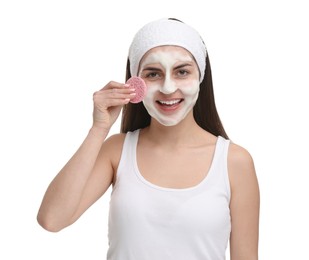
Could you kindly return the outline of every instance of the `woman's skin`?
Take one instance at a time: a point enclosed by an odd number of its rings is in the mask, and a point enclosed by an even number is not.
[[[139,75],[144,79],[148,87],[147,95],[144,101],[145,106],[153,117],[149,127],[141,130],[137,148],[137,160],[140,171],[145,179],[158,186],[180,189],[195,186],[205,178],[210,167],[216,143],[217,137],[200,128],[194,120],[192,108],[196,100],[196,93],[199,80],[199,73],[198,68],[190,53],[180,47],[168,46],[154,48],[147,52],[141,62]],[[55,232],[64,228],[76,221],[96,200],[100,198],[115,181],[117,169],[121,154],[125,134],[116,134],[106,139],[111,127],[119,115],[122,107],[134,96],[134,90],[127,87],[123,83],[110,82],[102,89],[94,94],[93,124],[87,136],[81,146],[48,187],[38,214],[38,221],[45,229]],[[230,241],[231,260],[258,260],[259,190],[253,160],[248,152],[243,148],[231,142],[229,149],[228,158],[228,169],[231,191],[230,209],[232,229]]]
[[[176,125],[185,118],[188,113],[192,110],[198,97],[199,89],[199,71],[192,55],[181,47],[173,47],[173,51],[167,51],[171,48],[167,46],[163,46],[157,51],[153,51],[145,55],[140,64],[140,71],[139,76],[144,79],[148,87],[148,92],[143,102],[149,114],[163,125],[168,126]]]

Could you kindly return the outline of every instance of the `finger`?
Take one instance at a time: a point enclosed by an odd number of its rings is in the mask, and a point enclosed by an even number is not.
[[[106,89],[121,88],[125,88],[123,87],[128,86],[126,84],[113,81],[110,81],[109,83],[104,86],[101,90]]]
[[[127,103],[127,101],[133,99],[136,95],[136,93],[120,93],[113,91],[99,91],[95,93],[94,92],[93,100],[94,104],[100,106],[106,107],[107,108],[110,106],[121,105],[125,103]]]
[[[135,91],[131,90],[126,90],[110,89],[112,90],[107,90],[95,92],[93,96],[93,99],[98,101],[106,99],[130,99],[135,97],[136,95]]]
[[[122,106],[128,103],[129,103],[130,99],[128,98],[126,99],[108,99],[104,101],[106,102],[96,104],[95,106],[107,109],[113,107]]]
[[[100,90],[93,93],[93,96],[106,96],[110,98],[130,98],[130,97],[126,95],[135,95],[136,91],[134,88],[125,87],[119,88],[115,87],[117,88],[104,88]]]

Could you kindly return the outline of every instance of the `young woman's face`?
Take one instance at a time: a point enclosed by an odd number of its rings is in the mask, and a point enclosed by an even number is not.
[[[140,63],[139,76],[143,78],[146,83],[148,88],[146,96],[143,101],[145,107],[150,115],[163,125],[168,126],[172,126],[177,124],[187,116],[194,106],[198,97],[199,89],[199,71],[196,63],[190,52],[181,47],[173,46],[160,46],[152,49],[146,53]]]

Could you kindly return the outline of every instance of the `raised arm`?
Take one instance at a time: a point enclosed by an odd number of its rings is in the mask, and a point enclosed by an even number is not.
[[[129,102],[132,97],[132,90],[120,83],[110,82],[101,90],[94,94],[93,124],[87,136],[77,151],[52,181],[47,189],[38,213],[37,219],[40,225],[47,230],[54,232],[58,231],[62,229],[76,221],[86,209],[90,207],[99,197],[103,195],[113,181],[114,171],[117,166],[117,160],[120,156],[123,135],[117,135],[105,141],[111,127],[114,123],[119,115],[123,105]]]

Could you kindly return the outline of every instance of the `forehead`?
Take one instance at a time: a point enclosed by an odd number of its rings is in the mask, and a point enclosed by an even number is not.
[[[155,62],[159,62],[161,58],[167,57],[172,58],[175,62],[180,61],[184,61],[189,62],[194,61],[194,59],[191,53],[184,48],[183,47],[175,46],[160,46],[153,48],[146,52],[142,59],[141,58],[140,64],[144,63],[144,62],[148,63]]]

